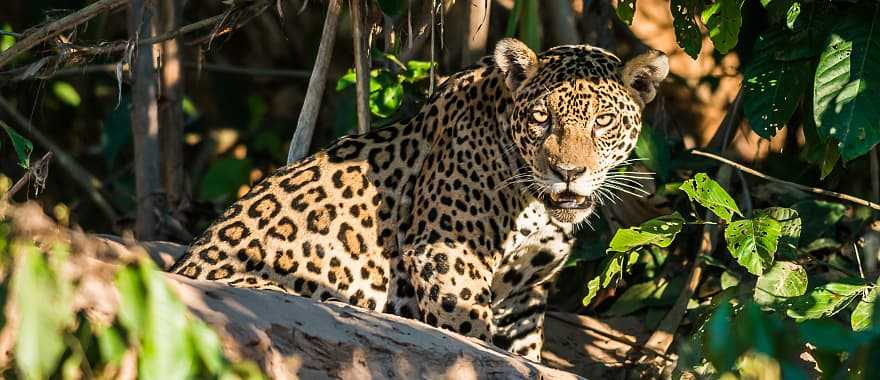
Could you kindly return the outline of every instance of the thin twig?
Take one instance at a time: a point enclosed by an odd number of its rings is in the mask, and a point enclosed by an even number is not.
[[[697,150],[693,150],[691,154],[707,157],[729,165],[735,168],[752,175],[769,181],[778,183],[792,187],[801,190],[825,196],[832,197],[844,200],[880,211],[880,205],[854,196],[837,192],[814,187],[807,186],[777,178],[757,171],[746,166],[712,153],[705,152]]]
[[[48,164],[53,155],[51,151],[49,151],[41,158],[31,165],[31,169],[10,188],[0,199],[0,204],[6,203],[19,191],[23,188],[34,178],[37,168],[41,168]],[[0,124],[4,125],[6,124],[0,120]]]
[[[339,16],[341,12],[341,0],[331,0],[329,2],[315,63],[312,72],[304,102],[299,115],[296,129],[291,140],[286,164],[290,164],[305,156],[308,151],[314,131],[326,83],[327,75],[329,68],[338,27]]]
[[[288,77],[302,79],[307,79],[311,77],[311,72],[304,70],[297,70],[251,67],[222,64],[208,63],[183,62],[183,67],[192,70],[202,70],[228,74],[255,76]],[[57,76],[78,75],[97,73],[104,73],[115,74],[117,64],[113,63],[100,64],[73,66],[66,67],[49,72],[38,74],[31,76],[15,76],[26,71],[26,67],[0,72],[0,77],[5,76],[13,76],[9,81],[38,80],[44,80],[53,78]],[[122,70],[127,73],[129,70],[129,65],[123,65]]]
[[[58,20],[49,23],[29,33],[8,49],[0,54],[0,69],[19,55],[48,39],[58,35],[66,30],[73,28],[86,22],[96,16],[105,12],[114,10],[126,4],[129,0],[100,0],[85,7]]]
[[[29,120],[24,116],[2,96],[0,96],[0,108],[14,120],[20,127],[19,131],[30,136],[39,144],[53,153],[59,164],[76,183],[81,186],[89,197],[109,221],[114,222],[119,218],[116,212],[101,192],[101,181],[74,160],[72,156],[63,150],[48,137],[31,124]]]

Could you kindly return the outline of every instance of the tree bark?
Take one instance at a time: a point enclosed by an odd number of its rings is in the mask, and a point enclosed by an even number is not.
[[[320,108],[322,98],[326,84],[327,76],[338,27],[338,22],[341,9],[341,0],[329,0],[320,42],[315,62],[309,82],[303,106],[300,112],[296,129],[292,138],[288,153],[287,164],[290,164],[304,157],[308,152]]]
[[[552,0],[547,2],[546,10],[550,22],[548,26],[553,42],[553,46],[560,45],[575,44],[579,44],[579,34],[576,25],[570,0]]]
[[[181,46],[179,37],[159,43],[160,61],[161,93],[158,100],[158,108],[160,124],[159,128],[162,171],[162,178],[168,205],[173,217],[185,224],[184,211],[189,203],[188,193],[185,186],[186,175],[183,162],[184,118],[182,107],[183,95],[183,70]],[[154,19],[157,30],[159,34],[170,32],[179,28],[182,15],[182,2],[178,0],[159,0],[159,17]]]
[[[490,21],[490,13],[492,1],[488,0],[473,0],[465,3],[469,22],[467,41],[463,44],[462,59],[462,66],[466,66],[474,63],[485,55]]]
[[[149,44],[140,44],[136,41],[149,38],[153,35],[151,19],[155,14],[154,0],[131,0],[129,10],[129,39],[135,43],[132,76],[133,83],[132,98],[133,109],[131,113],[132,131],[134,147],[136,194],[136,210],[135,233],[138,238],[144,240],[153,240],[159,235],[159,214],[164,211],[164,195],[162,190],[160,170],[159,123],[157,98],[158,92],[158,77],[154,65],[153,47]]]
[[[361,134],[368,132],[370,127],[370,110],[369,106],[370,84],[370,68],[369,31],[367,28],[367,17],[369,13],[369,5],[367,1],[363,0],[351,0],[350,4],[353,29],[354,50],[356,73],[357,121],[357,132]]]

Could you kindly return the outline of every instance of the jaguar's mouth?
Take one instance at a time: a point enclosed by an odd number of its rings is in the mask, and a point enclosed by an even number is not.
[[[544,201],[546,206],[557,209],[588,209],[592,207],[592,200],[588,197],[577,194],[566,189],[565,191],[557,193],[549,193],[549,196],[544,197]]]

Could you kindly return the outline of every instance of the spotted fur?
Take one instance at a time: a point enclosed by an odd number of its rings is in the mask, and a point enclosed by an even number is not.
[[[583,45],[556,47],[537,56],[518,40],[500,41],[494,55],[448,78],[417,115],[396,125],[341,139],[320,153],[280,169],[257,185],[233,205],[193,243],[171,271],[193,278],[214,280],[241,287],[273,289],[322,300],[339,299],[367,309],[392,313],[481,339],[534,360],[540,360],[547,290],[571,249],[573,226],[589,216],[606,172],[626,158],[636,143],[641,123],[641,107],[653,97],[654,88],[666,74],[664,55],[653,52],[626,65],[605,50]]]

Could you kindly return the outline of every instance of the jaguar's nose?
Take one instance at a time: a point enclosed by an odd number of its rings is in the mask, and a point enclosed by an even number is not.
[[[566,182],[570,182],[580,175],[586,171],[586,168],[567,164],[554,164],[550,166],[550,170],[556,175]]]

